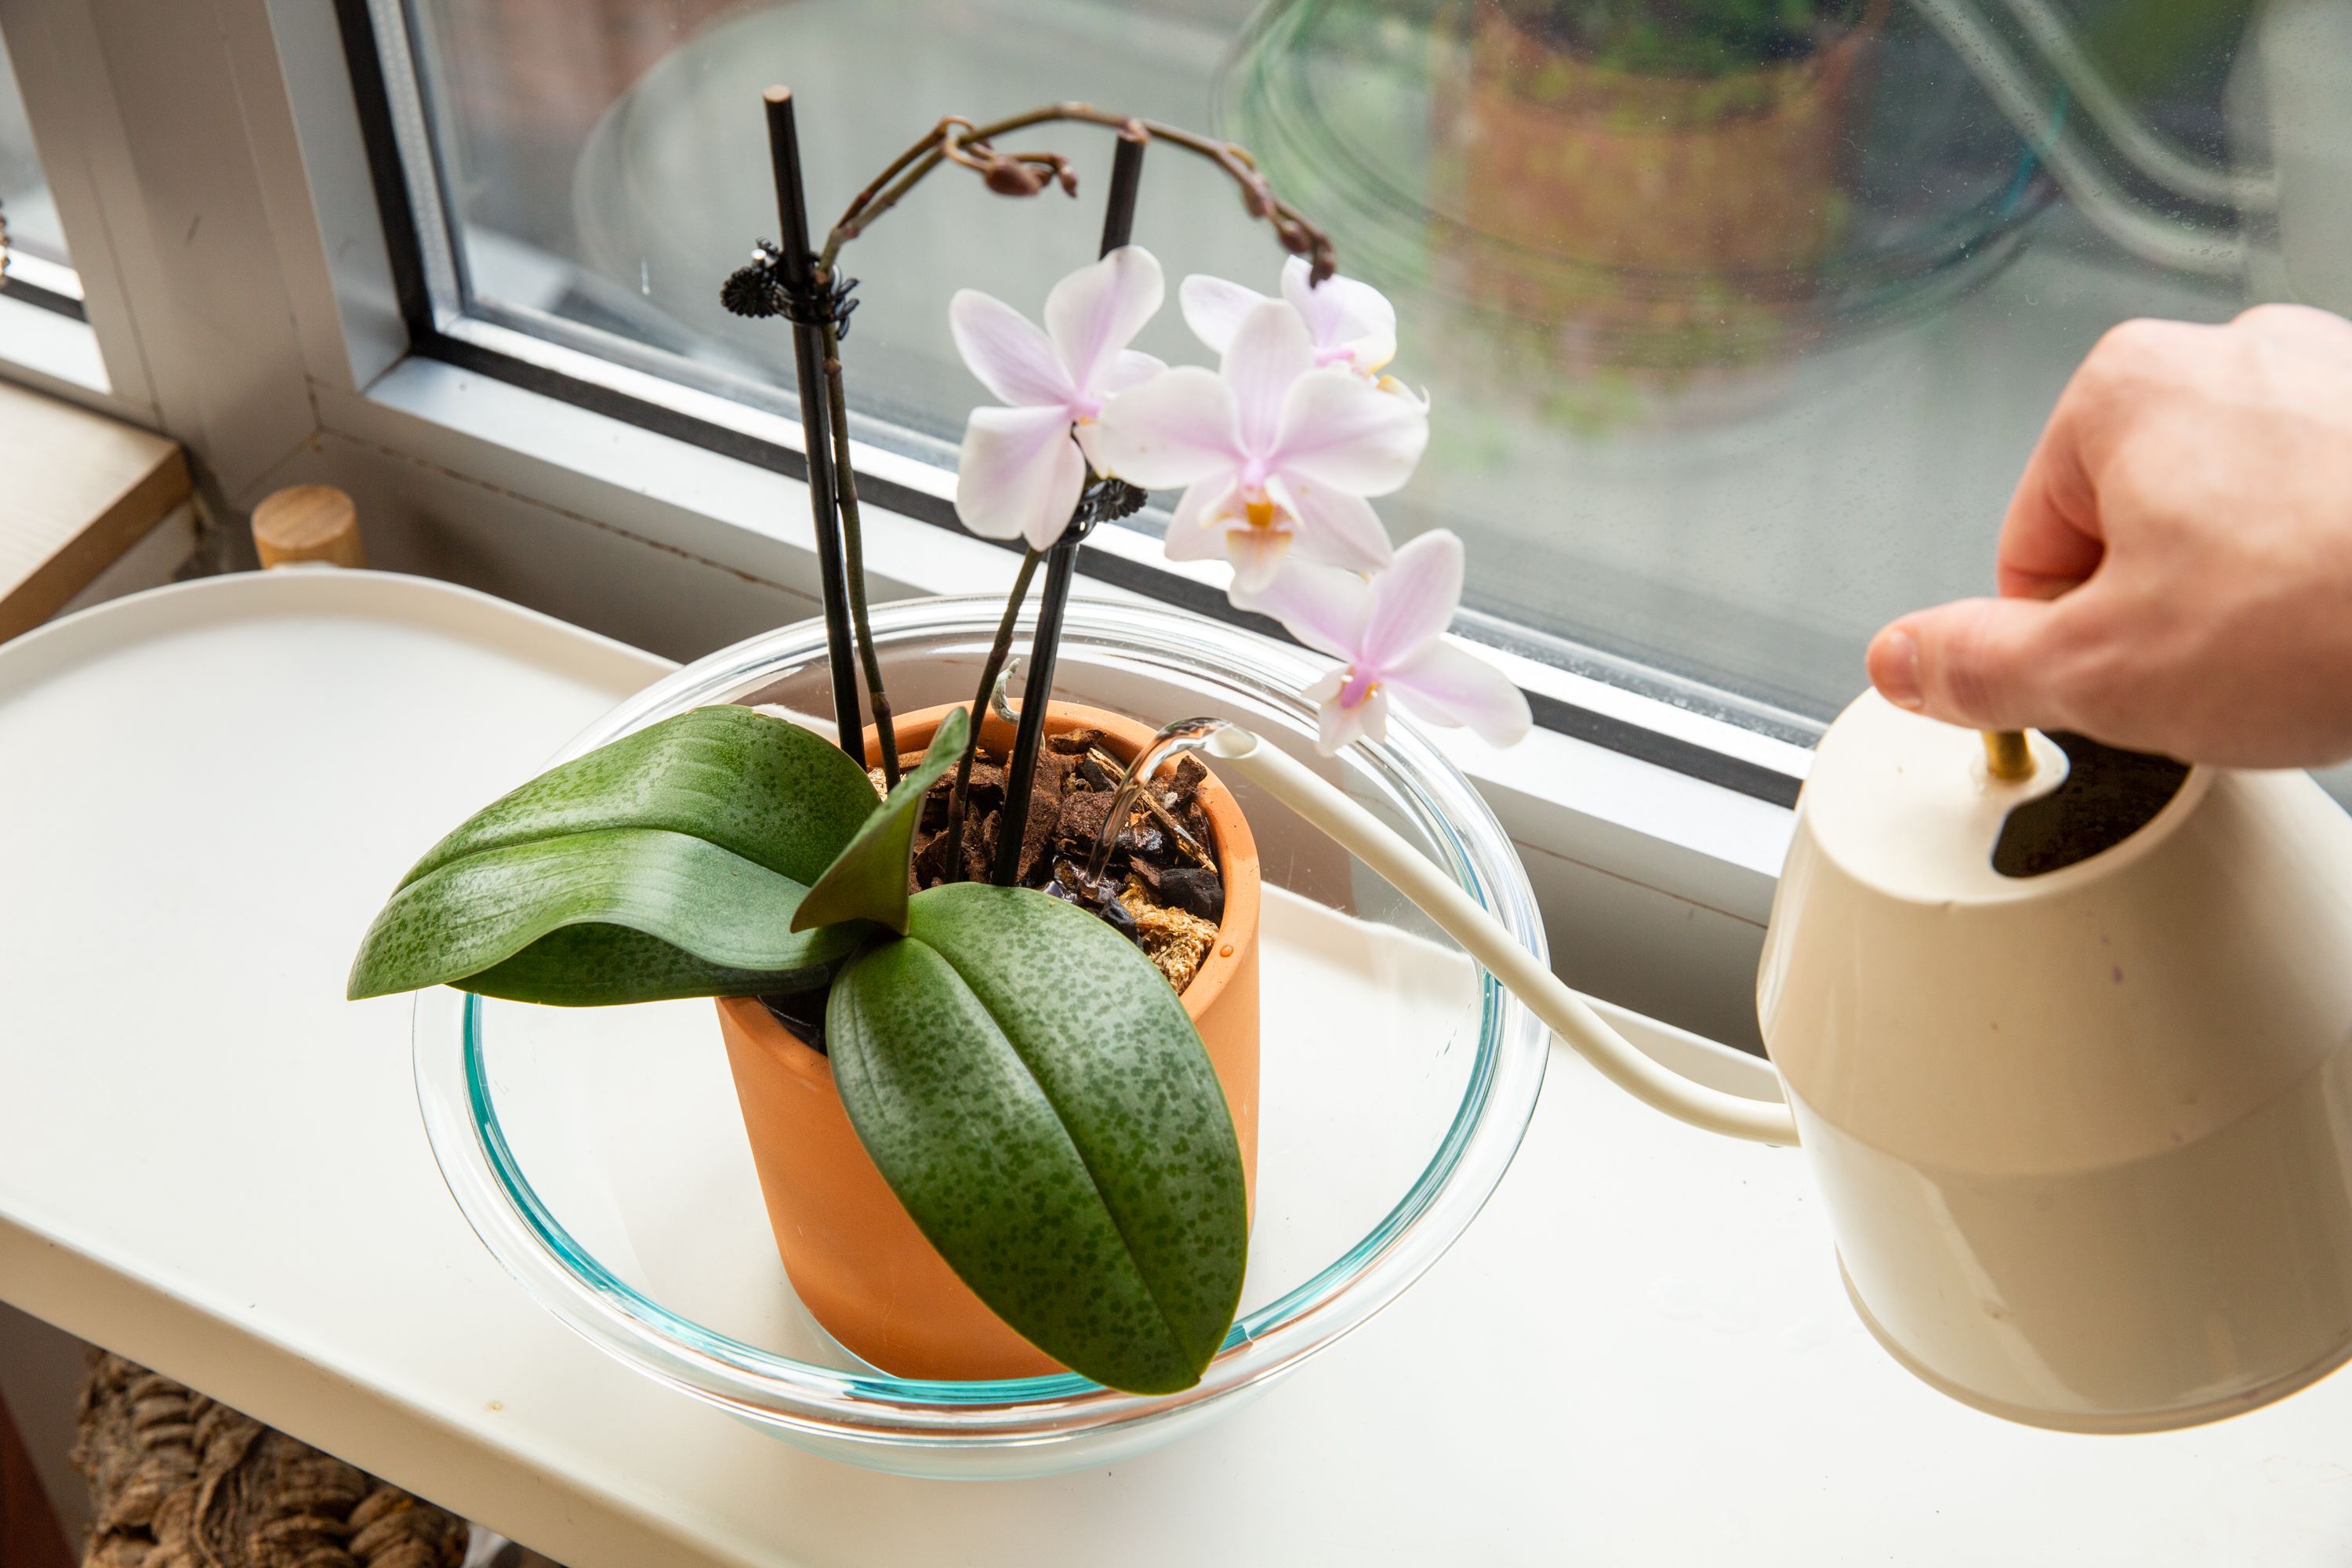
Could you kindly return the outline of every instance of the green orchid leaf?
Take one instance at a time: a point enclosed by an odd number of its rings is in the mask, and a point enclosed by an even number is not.
[[[672,717],[549,772],[496,802],[449,835],[410,871],[364,938],[348,985],[353,998],[445,984],[513,999],[583,1005],[810,988],[820,984],[867,932],[862,924],[835,931],[796,931],[792,925],[810,886],[876,808],[872,784],[856,763],[807,729],[740,707],[709,707]]]
[[[698,837],[658,828],[607,828],[486,850],[449,863],[401,889],[372,924],[349,984],[354,999],[448,983],[485,994],[559,1005],[596,1005],[698,995],[757,994],[813,988],[867,934],[863,925],[794,933],[789,925],[806,891],[802,884]]]
[[[856,919],[868,920],[902,934],[907,931],[913,838],[927,793],[959,761],[969,735],[968,719],[963,710],[953,710],[942,720],[920,763],[901,779],[813,885],[794,921],[795,931]]]
[[[741,707],[713,706],[679,713],[551,770],[484,808],[442,840],[403,879],[403,887],[457,859],[493,848],[614,826],[665,829],[704,839],[807,886],[814,883],[875,808],[875,790],[864,769],[832,742],[796,724]]]
[[[1135,1393],[1166,1393],[1193,1386],[1225,1338],[1237,1305],[1246,1255],[1246,1214],[1240,1150],[1220,1083],[1181,1003],[1142,953],[1097,917],[1036,891],[962,882],[914,895],[907,937],[875,941],[838,973],[827,1005],[826,1037],[839,1093],[865,1147],[926,1236],[992,1310],[1040,1349],[1095,1381]]]

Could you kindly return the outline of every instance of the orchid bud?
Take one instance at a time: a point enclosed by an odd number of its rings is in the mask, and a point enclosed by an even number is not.
[[[1049,171],[1013,159],[1000,159],[991,163],[983,176],[991,191],[1008,196],[1024,197],[1037,195],[1052,178]]]

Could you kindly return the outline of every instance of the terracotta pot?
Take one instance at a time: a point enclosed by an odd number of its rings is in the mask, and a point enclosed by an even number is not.
[[[1064,1369],[996,1318],[927,1241],[864,1150],[835,1091],[828,1059],[789,1033],[755,997],[719,1000],[720,1024],[774,1236],[796,1294],[822,1326],[858,1358],[898,1375],[950,1381],[1045,1375]],[[1233,795],[1212,777],[1199,792],[1212,826],[1226,897],[1218,942],[1181,997],[1224,1088],[1239,1141],[1254,1214],[1259,1076],[1259,868],[1255,841]],[[1151,731],[1122,716],[1077,705],[1055,704],[1047,721],[1049,734],[1081,727],[1103,730],[1122,757],[1131,757],[1150,741]],[[900,718],[895,731],[902,752],[920,752],[950,709],[942,706]],[[992,717],[982,728],[982,745],[1000,753],[1011,750],[1013,726]]]
[[[1814,295],[1813,268],[1831,252],[1845,227],[1853,122],[1870,45],[1883,28],[1887,5],[1879,0],[1846,35],[1810,58],[1708,79],[1640,74],[1602,67],[1528,32],[1495,0],[1481,0],[1475,9],[1466,83],[1438,101],[1438,136],[1457,147],[1465,216],[1474,230],[1501,244],[1468,258],[1465,283],[1474,300],[1518,318],[1642,342],[1705,361],[1738,340],[1775,337],[1771,325]]]

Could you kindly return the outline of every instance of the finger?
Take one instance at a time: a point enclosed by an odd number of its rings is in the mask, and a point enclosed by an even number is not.
[[[2341,353],[2352,345],[2352,322],[2330,311],[2305,305],[2279,302],[2256,305],[2241,313],[2231,324],[2234,329],[2271,340],[2300,352]]]
[[[1992,730],[2063,726],[2053,676],[2057,662],[2053,657],[2064,616],[2059,606],[2033,599],[1979,597],[1904,616],[1877,633],[1867,652],[1871,681],[1890,702],[1953,723]]]
[[[2101,393],[2099,355],[2107,349],[2104,342],[2063,390],[2015,488],[2000,532],[1996,559],[1996,585],[2004,596],[2052,599],[2087,580],[2105,556],[2095,489],[2085,465],[2084,443],[2096,423],[2108,416]]]

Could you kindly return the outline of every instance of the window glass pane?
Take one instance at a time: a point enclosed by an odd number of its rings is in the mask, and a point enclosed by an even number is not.
[[[1992,543],[2011,484],[2063,379],[2105,328],[2136,314],[2219,321],[2263,298],[2352,307],[2352,9],[2317,0],[1297,0],[1255,7],[1243,0],[415,0],[422,67],[463,267],[478,310],[578,322],[681,358],[682,373],[772,389],[788,383],[788,334],[720,311],[718,281],[774,223],[757,100],[770,81],[795,87],[820,227],[883,163],[943,112],[982,119],[1065,97],[1220,132],[1254,146],[1276,185],[1333,232],[1343,268],[1391,291],[1402,318],[1397,374],[1436,399],[1433,447],[1411,489],[1381,507],[1397,535],[1449,525],[1469,539],[1473,604],[1508,621],[1727,692],[1761,712],[1823,719],[1860,689],[1867,635],[1899,610],[1990,586]],[[981,391],[956,362],[945,328],[949,295],[976,286],[1034,313],[1051,279],[1090,255],[1109,142],[1097,132],[1056,128],[1018,139],[1077,155],[1087,193],[1009,203],[946,169],[847,253],[865,301],[845,356],[859,407],[949,447]],[[1273,288],[1281,257],[1214,171],[1163,147],[1150,156],[1136,236],[1169,266]],[[1171,308],[1140,345],[1171,359],[1207,359]]]
[[[52,268],[69,266],[69,258],[55,205],[29,127],[16,77],[4,40],[0,40],[0,217],[5,217],[9,247],[16,258],[32,258],[37,265],[26,269],[29,274],[47,271],[37,263],[47,262]]]

